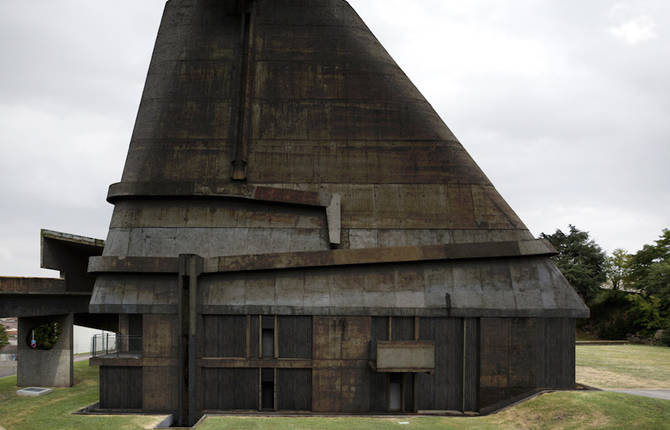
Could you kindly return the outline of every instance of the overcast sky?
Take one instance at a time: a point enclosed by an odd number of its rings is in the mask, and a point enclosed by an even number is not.
[[[611,1],[603,0],[353,0],[349,1],[437,111],[535,236],[572,224],[586,231],[608,251],[620,247],[633,251],[656,239],[663,228],[670,228],[670,3],[666,0]],[[45,228],[105,239],[112,208],[105,200],[108,185],[120,178],[163,6],[164,0],[117,0],[113,2],[62,0],[0,1],[0,275],[52,276],[55,272],[39,270],[39,229]]]

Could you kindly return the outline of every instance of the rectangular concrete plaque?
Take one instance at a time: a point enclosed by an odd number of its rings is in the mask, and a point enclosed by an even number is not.
[[[416,341],[377,341],[377,357],[376,368],[378,372],[428,372],[433,370],[435,366],[435,348],[434,343],[430,342]]]

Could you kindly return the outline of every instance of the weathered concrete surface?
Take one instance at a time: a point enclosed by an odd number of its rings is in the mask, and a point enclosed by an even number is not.
[[[71,387],[74,383],[73,372],[73,314],[68,315],[33,318],[19,318],[18,343],[18,349],[17,386]],[[32,329],[42,324],[55,321],[59,322],[62,328],[62,332],[56,345],[50,350],[32,350],[27,341]]]
[[[588,317],[588,310],[579,297],[552,263],[540,257],[528,257],[443,261],[333,267],[297,268],[282,271],[270,270],[251,272],[204,274],[199,282],[198,302],[205,313],[232,314],[367,315],[481,316],[518,317]],[[100,275],[91,302],[91,311],[119,313],[130,312],[175,313],[177,302],[177,276],[167,274],[147,274],[110,273]]]

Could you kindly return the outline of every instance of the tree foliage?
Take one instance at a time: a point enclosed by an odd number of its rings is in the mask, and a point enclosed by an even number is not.
[[[618,290],[623,289],[625,285],[625,280],[627,279],[629,272],[629,267],[630,255],[623,249],[614,249],[611,256],[607,256],[606,272],[607,278],[610,282],[613,289]]]
[[[648,299],[652,297],[658,300],[658,305],[661,313],[666,316],[670,316],[670,230],[665,229],[659,239],[652,245],[647,244],[638,252],[630,256],[628,264],[628,271],[626,277],[626,283],[632,288],[639,291]]]
[[[630,256],[629,269],[627,279],[631,287],[649,294],[658,294],[670,288],[670,230],[666,229],[654,245],[644,245],[641,250]]]
[[[670,230],[664,230],[661,236],[652,244],[648,244],[634,254],[628,254],[624,249],[617,249],[608,257],[595,242],[589,238],[589,234],[571,225],[567,234],[558,229],[553,235],[540,235],[551,242],[559,254],[555,259],[558,267],[589,306],[591,310],[591,319],[580,323],[581,328],[591,332],[604,339],[622,339],[632,335],[649,339],[654,337],[658,330],[664,330],[661,341],[670,343],[666,338],[670,337]]]
[[[553,234],[548,235],[542,232],[541,237],[548,240],[558,250],[558,255],[554,258],[558,267],[566,278],[588,305],[594,300],[601,286],[607,279],[607,260],[605,252],[590,238],[588,232],[580,231],[574,225],[569,225],[568,235],[559,229]]]
[[[5,346],[9,343],[9,338],[5,328],[1,323],[0,325],[0,348],[4,347]]]

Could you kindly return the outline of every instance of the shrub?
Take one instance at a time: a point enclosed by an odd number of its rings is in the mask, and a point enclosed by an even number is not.
[[[662,332],[660,338],[660,343],[665,346],[670,346],[670,327],[666,327]]]

